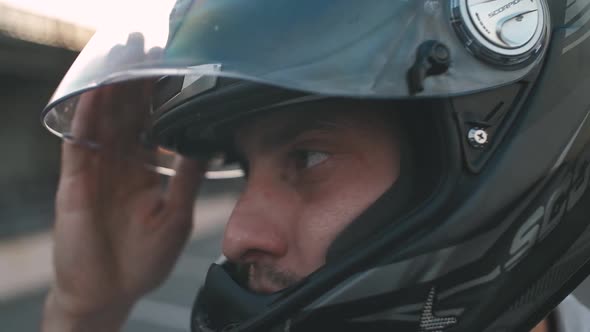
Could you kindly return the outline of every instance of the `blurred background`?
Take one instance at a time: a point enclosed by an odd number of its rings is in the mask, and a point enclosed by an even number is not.
[[[40,121],[40,112],[72,62],[94,32],[99,22],[109,15],[107,10],[116,0],[89,1],[85,0],[0,0],[0,130],[0,331],[38,331],[42,304],[52,277],[51,262],[51,230],[53,218],[53,201],[58,177],[60,140],[44,129]],[[124,332],[176,332],[189,330],[190,307],[208,266],[218,256],[222,230],[233,205],[241,183],[236,180],[219,180],[214,186],[209,181],[204,184],[195,210],[197,223],[193,237],[167,283],[135,306]],[[576,291],[580,298],[588,304],[590,299],[590,288],[588,281]]]
[[[110,15],[105,8],[113,8],[114,0],[91,1],[85,0],[0,0],[0,113],[0,226],[0,331],[38,331],[43,301],[52,277],[51,258],[51,230],[53,219],[53,203],[59,171],[60,140],[41,126],[40,112],[76,56],[93,34],[99,22]],[[216,180],[215,185],[207,182],[203,185],[196,209],[196,224],[194,236],[166,284],[140,302],[135,308],[124,331],[129,332],[174,331],[189,331],[190,307],[208,267],[218,257],[222,229],[229,215],[241,183],[237,180]]]

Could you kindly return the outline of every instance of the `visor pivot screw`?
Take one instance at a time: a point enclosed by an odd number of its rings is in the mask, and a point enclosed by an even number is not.
[[[450,51],[445,45],[441,44],[436,44],[434,48],[433,53],[431,60],[434,64],[442,65],[448,67],[450,55]]]
[[[489,142],[489,136],[485,129],[479,127],[475,127],[471,129],[470,130],[468,134],[468,140],[471,146],[475,148],[482,148],[486,146]]]
[[[429,77],[445,74],[449,69],[451,65],[451,51],[446,45],[438,41],[431,40],[423,43],[418,48],[414,65],[408,70],[407,77],[408,85],[410,94],[414,95],[425,90],[424,81]]]

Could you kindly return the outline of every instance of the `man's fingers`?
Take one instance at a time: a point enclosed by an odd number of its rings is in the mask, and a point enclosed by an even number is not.
[[[155,61],[159,60],[163,58],[164,52],[163,48],[159,47],[153,47],[147,52],[146,56],[146,60],[151,61]]]
[[[75,111],[71,124],[70,133],[66,133],[65,141],[62,145],[62,153],[61,174],[67,176],[72,175],[89,166],[90,162],[97,152],[92,149],[98,146],[97,138],[98,136],[98,129],[96,125],[99,119],[102,100],[105,98],[104,93],[101,89],[97,89],[85,93],[78,97],[78,101],[74,107]]]
[[[103,89],[96,89],[84,93],[78,97],[77,103],[71,106],[75,109],[70,130],[74,139],[95,139],[97,132],[96,122],[99,120],[101,104],[102,99],[104,99],[104,94]]]
[[[121,158],[136,158],[143,154],[137,152],[140,148],[140,133],[148,127],[149,101],[151,82],[143,80],[131,81],[98,88],[80,95],[72,121],[71,132],[67,135],[63,150],[63,165],[62,170],[67,174],[72,174],[88,166],[92,157],[96,158],[98,154],[117,156]]]
[[[192,212],[194,201],[206,167],[206,162],[194,160],[189,158],[177,157],[175,170],[177,174],[171,178],[168,186],[168,190],[166,195],[167,209],[180,212]]]

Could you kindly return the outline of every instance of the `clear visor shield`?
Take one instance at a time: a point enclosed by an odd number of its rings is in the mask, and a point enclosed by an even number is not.
[[[484,1],[466,0],[376,0],[370,1],[346,0],[325,2],[313,0],[160,0],[156,2],[129,1],[114,13],[111,22],[97,32],[64,78],[44,112],[43,122],[51,131],[67,139],[97,147],[104,145],[92,123],[80,124],[91,120],[97,127],[120,128],[131,122],[136,124],[126,135],[137,135],[137,140],[149,130],[158,106],[179,95],[161,91],[157,82],[164,77],[181,77],[183,91],[197,81],[206,87],[193,89],[191,93],[198,94],[215,86],[215,81],[206,77],[231,77],[324,95],[395,99],[451,96],[489,89],[522,79],[540,61],[547,38],[547,8],[544,0],[519,1],[499,0]],[[172,152],[165,152],[156,160],[171,160]],[[170,167],[169,163],[156,161],[159,166]]]

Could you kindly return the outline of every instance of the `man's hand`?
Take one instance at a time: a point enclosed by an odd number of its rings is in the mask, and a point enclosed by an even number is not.
[[[160,176],[145,167],[144,150],[137,139],[145,123],[149,106],[146,96],[149,83],[132,82],[104,88],[81,95],[72,126],[72,140],[63,143],[61,176],[57,195],[56,208],[54,260],[56,279],[46,302],[43,327],[45,331],[117,331],[138,298],[158,286],[170,272],[190,233],[194,198],[203,169],[198,162],[186,159],[179,160],[175,175],[164,189]],[[97,141],[101,146],[95,149],[79,144],[79,139]]]

